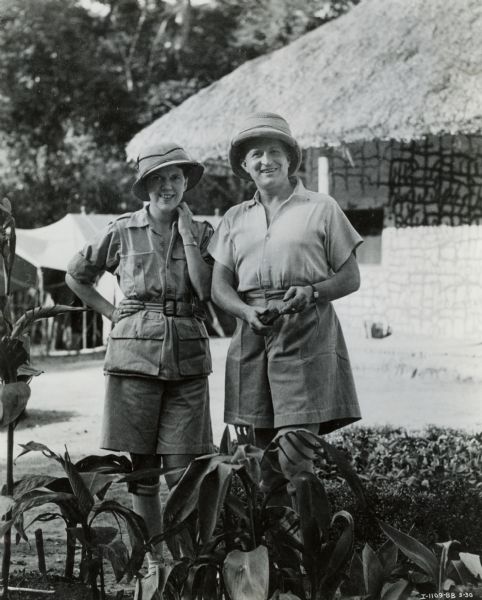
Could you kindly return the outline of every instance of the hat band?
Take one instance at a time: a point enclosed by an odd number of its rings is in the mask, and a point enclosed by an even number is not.
[[[154,154],[140,157],[140,155],[137,159],[137,166],[139,169],[139,165],[142,160],[145,160],[151,158],[161,158],[175,151],[180,150],[184,150],[180,147],[175,147],[166,152],[162,154]]]
[[[288,130],[284,130],[276,127],[272,125],[262,124],[258,125],[256,125],[252,127],[245,129],[238,134],[238,135],[242,135],[245,133],[255,129],[266,128],[273,130],[288,136],[293,137],[290,131]]]

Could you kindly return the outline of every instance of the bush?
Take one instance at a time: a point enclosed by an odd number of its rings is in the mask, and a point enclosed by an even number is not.
[[[435,486],[429,491],[417,491],[404,484],[370,483],[364,484],[367,503],[372,509],[374,516],[383,521],[388,522],[398,529],[408,532],[425,544],[433,546],[435,542],[457,539],[465,547],[473,549],[482,549],[482,524],[480,518],[482,503],[477,491],[469,489],[460,482],[448,482]],[[373,546],[378,546],[386,539],[374,519],[358,507],[355,499],[345,483],[331,481],[326,484],[327,493],[335,511],[343,507],[353,515],[355,522],[355,537],[357,546],[361,547],[366,542]]]
[[[374,517],[386,522],[403,531],[410,532],[428,546],[444,540],[457,539],[465,546],[482,549],[482,525],[479,517],[482,507],[482,436],[478,434],[474,436],[461,431],[431,427],[419,432],[409,433],[403,429],[351,427],[331,435],[329,441],[345,454],[364,483],[368,505],[373,509],[373,517],[360,510],[346,485],[339,480],[339,476],[328,461],[321,457],[318,462],[319,475],[326,481],[327,492],[335,509],[343,506],[355,516],[357,541],[378,545],[385,539],[375,522]]]

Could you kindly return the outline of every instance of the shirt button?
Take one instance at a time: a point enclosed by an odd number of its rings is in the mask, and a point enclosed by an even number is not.
[[[269,240],[270,238],[270,234],[266,234],[266,239]]]

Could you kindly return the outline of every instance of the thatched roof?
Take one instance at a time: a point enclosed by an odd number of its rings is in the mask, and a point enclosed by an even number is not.
[[[225,156],[230,135],[240,116],[255,110],[277,111],[287,118],[302,147],[315,147],[369,139],[415,139],[430,134],[482,131],[482,2],[476,0],[364,0],[347,14],[309,33],[282,49],[248,62],[190,98],[136,135],[127,148],[129,157],[135,157],[143,144],[163,138],[180,142],[199,160]]]

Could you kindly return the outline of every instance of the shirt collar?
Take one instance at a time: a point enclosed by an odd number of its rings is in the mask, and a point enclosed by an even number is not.
[[[146,205],[141,209],[132,213],[129,218],[127,223],[127,227],[138,228],[145,227],[150,224],[150,218],[149,220],[147,205]]]
[[[307,191],[300,177],[296,177],[294,178],[290,178],[290,180],[295,179],[296,182],[295,187],[292,193],[283,203],[288,202],[296,198],[306,198],[307,195],[306,192]],[[249,208],[256,205],[256,204],[260,205],[259,191],[257,190],[252,199],[248,203]]]
[[[151,217],[149,211],[149,206],[147,203],[143,208],[137,211],[132,213],[127,223],[127,227],[132,228],[138,228],[149,227],[159,234],[161,234],[156,227],[156,224]],[[173,230],[177,229],[177,219],[173,224]]]

